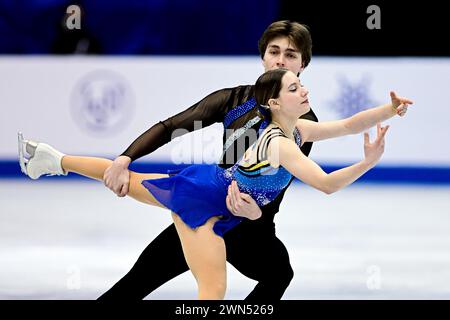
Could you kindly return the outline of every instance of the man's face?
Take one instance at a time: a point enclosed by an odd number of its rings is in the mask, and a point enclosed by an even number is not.
[[[303,63],[302,59],[301,54],[295,46],[290,42],[289,38],[281,36],[270,41],[264,54],[262,61],[265,71],[280,68],[285,68],[291,71],[296,75],[302,72],[304,68],[302,67]]]

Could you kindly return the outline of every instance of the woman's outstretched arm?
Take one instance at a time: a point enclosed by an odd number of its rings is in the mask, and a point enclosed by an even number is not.
[[[365,133],[364,140],[364,146],[365,158],[361,161],[355,164],[333,172],[328,174],[321,169],[316,163],[304,155],[293,141],[283,137],[274,138],[269,147],[269,155],[271,164],[276,166],[277,162],[294,176],[309,185],[327,194],[333,193],[347,186],[355,181],[365,173],[376,165],[384,151],[384,138],[389,126],[382,127],[378,123],[377,128],[377,139],[371,144],[368,133]]]
[[[409,105],[413,103],[412,101],[406,98],[398,97],[394,92],[390,92],[391,102],[386,104],[363,111],[345,119],[334,121],[327,121],[318,123],[299,119],[297,122],[297,126],[302,136],[302,141],[318,141],[337,137],[347,135],[360,133],[376,125],[376,124],[387,120],[398,114],[400,116],[404,116]]]

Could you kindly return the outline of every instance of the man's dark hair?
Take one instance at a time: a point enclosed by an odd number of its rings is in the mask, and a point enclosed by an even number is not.
[[[258,45],[259,51],[262,60],[268,45],[273,39],[284,36],[288,38],[292,42],[296,49],[300,51],[303,63],[303,67],[306,68],[311,60],[312,52],[312,41],[310,33],[306,25],[301,24],[297,22],[294,22],[287,20],[273,22],[267,29],[266,29],[259,40]]]

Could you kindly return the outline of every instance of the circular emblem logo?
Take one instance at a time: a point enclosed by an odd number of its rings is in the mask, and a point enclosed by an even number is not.
[[[88,74],[78,81],[74,89],[71,99],[71,112],[75,121],[84,131],[97,136],[116,134],[126,127],[130,121],[134,112],[134,98],[130,87],[127,82],[122,76],[115,72],[109,71],[95,71]]]

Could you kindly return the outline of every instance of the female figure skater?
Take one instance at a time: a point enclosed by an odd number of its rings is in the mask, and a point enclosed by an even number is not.
[[[332,193],[352,183],[376,164],[384,151],[384,137],[389,127],[382,127],[378,124],[377,138],[374,143],[370,143],[368,133],[364,138],[365,159],[356,164],[327,174],[316,164],[302,153],[299,148],[303,142],[322,140],[336,136],[332,123],[318,125],[298,118],[309,111],[308,92],[300,83],[296,75],[286,69],[277,69],[266,72],[259,77],[255,85],[255,98],[270,118],[268,126],[263,129],[258,139],[245,153],[241,160],[232,167],[224,169],[216,165],[193,165],[173,175],[159,175],[130,172],[130,186],[128,195],[139,201],[171,210],[173,219],[181,241],[186,261],[198,283],[198,299],[224,299],[226,287],[226,254],[223,234],[241,222],[243,218],[232,214],[227,208],[226,202],[227,190],[232,182],[237,184],[239,189],[247,193],[261,206],[271,202],[289,183],[293,176],[328,194]],[[110,166],[111,160],[99,158],[70,156],[62,153],[47,144],[23,140],[19,133],[19,156],[23,172],[34,180],[45,174],[65,175],[70,171],[101,181],[105,170]],[[398,97],[391,91],[393,116],[401,104],[405,106],[412,103],[410,100]],[[31,156],[29,160],[25,159],[23,152],[24,147]],[[259,217],[248,217],[254,219]]]

